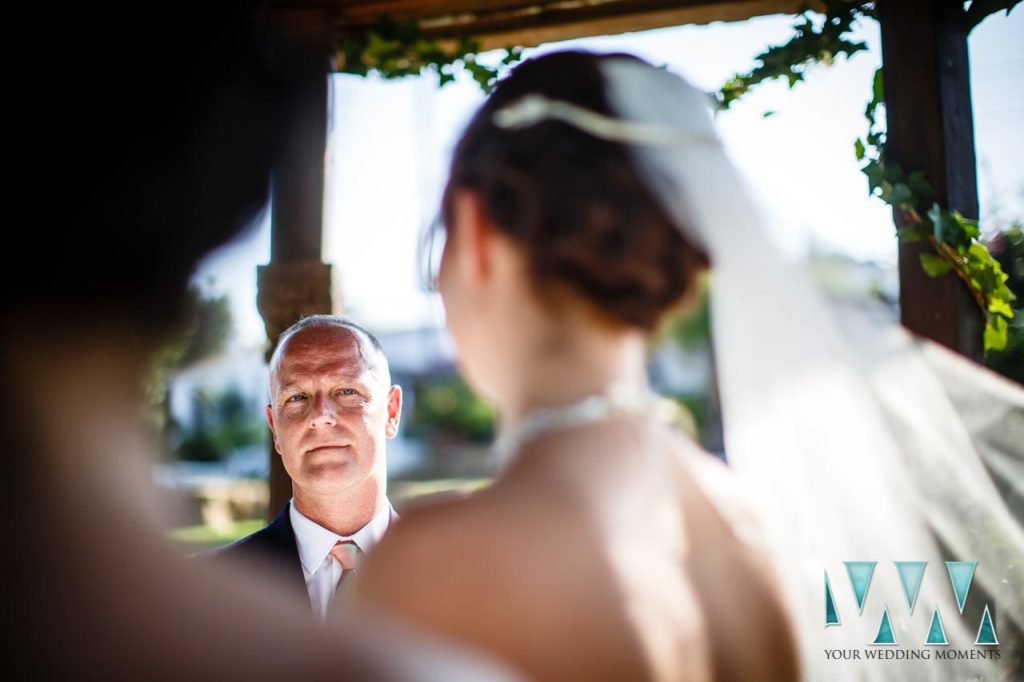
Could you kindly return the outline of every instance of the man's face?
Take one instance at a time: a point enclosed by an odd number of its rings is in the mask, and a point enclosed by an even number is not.
[[[339,327],[301,329],[286,340],[276,371],[271,376],[271,404],[267,406],[267,417],[277,450],[297,492],[315,495],[337,494],[376,482],[382,483],[386,475],[385,441],[396,436],[401,407],[401,388],[388,385],[383,360],[361,334]]]

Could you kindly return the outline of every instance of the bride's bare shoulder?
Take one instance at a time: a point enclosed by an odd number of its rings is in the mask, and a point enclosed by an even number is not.
[[[356,598],[426,623],[447,628],[454,624],[453,619],[464,621],[470,614],[484,620],[497,601],[493,589],[495,585],[517,582],[506,580],[517,570],[522,571],[522,557],[527,541],[516,537],[515,523],[505,514],[496,512],[494,503],[484,491],[459,498],[439,501],[417,507],[403,514],[368,557],[360,573]]]
[[[757,494],[729,466],[716,457],[693,446],[681,459],[687,471],[706,498],[711,502],[718,513],[728,524],[738,538],[752,545],[763,545],[765,524],[761,514],[757,509]]]

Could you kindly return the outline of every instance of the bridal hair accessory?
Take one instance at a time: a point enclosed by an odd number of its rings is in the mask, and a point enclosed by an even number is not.
[[[626,416],[650,416],[666,423],[682,425],[686,424],[685,414],[679,406],[669,399],[650,392],[621,385],[612,385],[603,393],[592,395],[571,403],[530,411],[512,425],[501,432],[492,447],[498,461],[503,465],[508,463],[525,444],[544,434]]]
[[[662,126],[618,119],[563,101],[550,99],[539,94],[529,94],[495,112],[493,116],[493,123],[500,128],[517,130],[525,128],[546,120],[559,120],[605,140],[634,144],[672,145],[697,143],[718,146],[719,142],[717,137],[684,129],[675,129]]]

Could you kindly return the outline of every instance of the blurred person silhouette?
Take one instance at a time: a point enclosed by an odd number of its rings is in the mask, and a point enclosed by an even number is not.
[[[837,598],[843,627],[826,627],[821,575],[838,580],[846,560],[921,560],[935,567],[920,589],[920,602],[942,609],[950,641],[971,641],[976,623],[961,623],[941,572],[943,559],[977,560],[974,604],[990,603],[1006,636],[1020,625],[1024,536],[997,485],[1020,487],[1022,391],[948,351],[887,326],[855,338],[840,329],[802,271],[781,259],[714,129],[709,96],[671,73],[629,56],[557,51],[523,62],[504,78],[471,119],[454,150],[442,205],[444,245],[436,278],[463,375],[501,413],[501,430],[494,446],[507,463],[493,485],[468,497],[409,512],[376,549],[353,595],[354,606],[437,632],[500,658],[533,680],[1002,679],[1013,671],[1013,655],[1003,660],[826,662],[822,648],[870,644],[884,606],[902,603],[897,580],[877,579],[860,619],[845,592]],[[711,321],[729,469],[672,426],[672,413],[647,385],[645,353],[649,337],[668,313],[686,303],[707,263],[711,263]]]
[[[336,600],[341,609],[341,586],[354,578],[362,558],[398,518],[387,497],[386,441],[397,436],[402,408],[402,387],[392,384],[387,358],[378,339],[360,326],[341,316],[315,315],[300,320],[282,333],[270,362],[269,385],[270,403],[265,408],[275,447],[292,482],[293,497],[266,527],[211,554],[226,559],[274,561],[289,578],[288,585],[307,593],[315,615],[325,621]]]
[[[369,620],[345,629],[325,629],[309,619],[307,603],[268,587],[273,584],[247,571],[231,571],[202,562],[188,562],[165,540],[149,484],[154,448],[143,424],[142,380],[154,351],[178,325],[187,284],[200,257],[250,225],[267,203],[269,180],[292,109],[302,106],[291,40],[276,34],[260,3],[168,9],[155,14],[137,8],[70,7],[28,25],[48,27],[34,36],[14,80],[19,132],[18,178],[24,221],[4,253],[0,376],[8,399],[3,410],[6,619],[11,653],[4,667],[15,679],[465,679],[503,679],[501,672],[468,656],[448,657],[436,644],[373,628]]]

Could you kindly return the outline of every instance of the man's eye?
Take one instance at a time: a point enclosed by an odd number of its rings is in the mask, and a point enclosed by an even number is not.
[[[358,394],[356,390],[351,388],[343,388],[338,390],[339,395],[345,395],[349,396]]]
[[[297,402],[305,399],[305,395],[301,394],[296,394],[287,398],[286,402]]]

